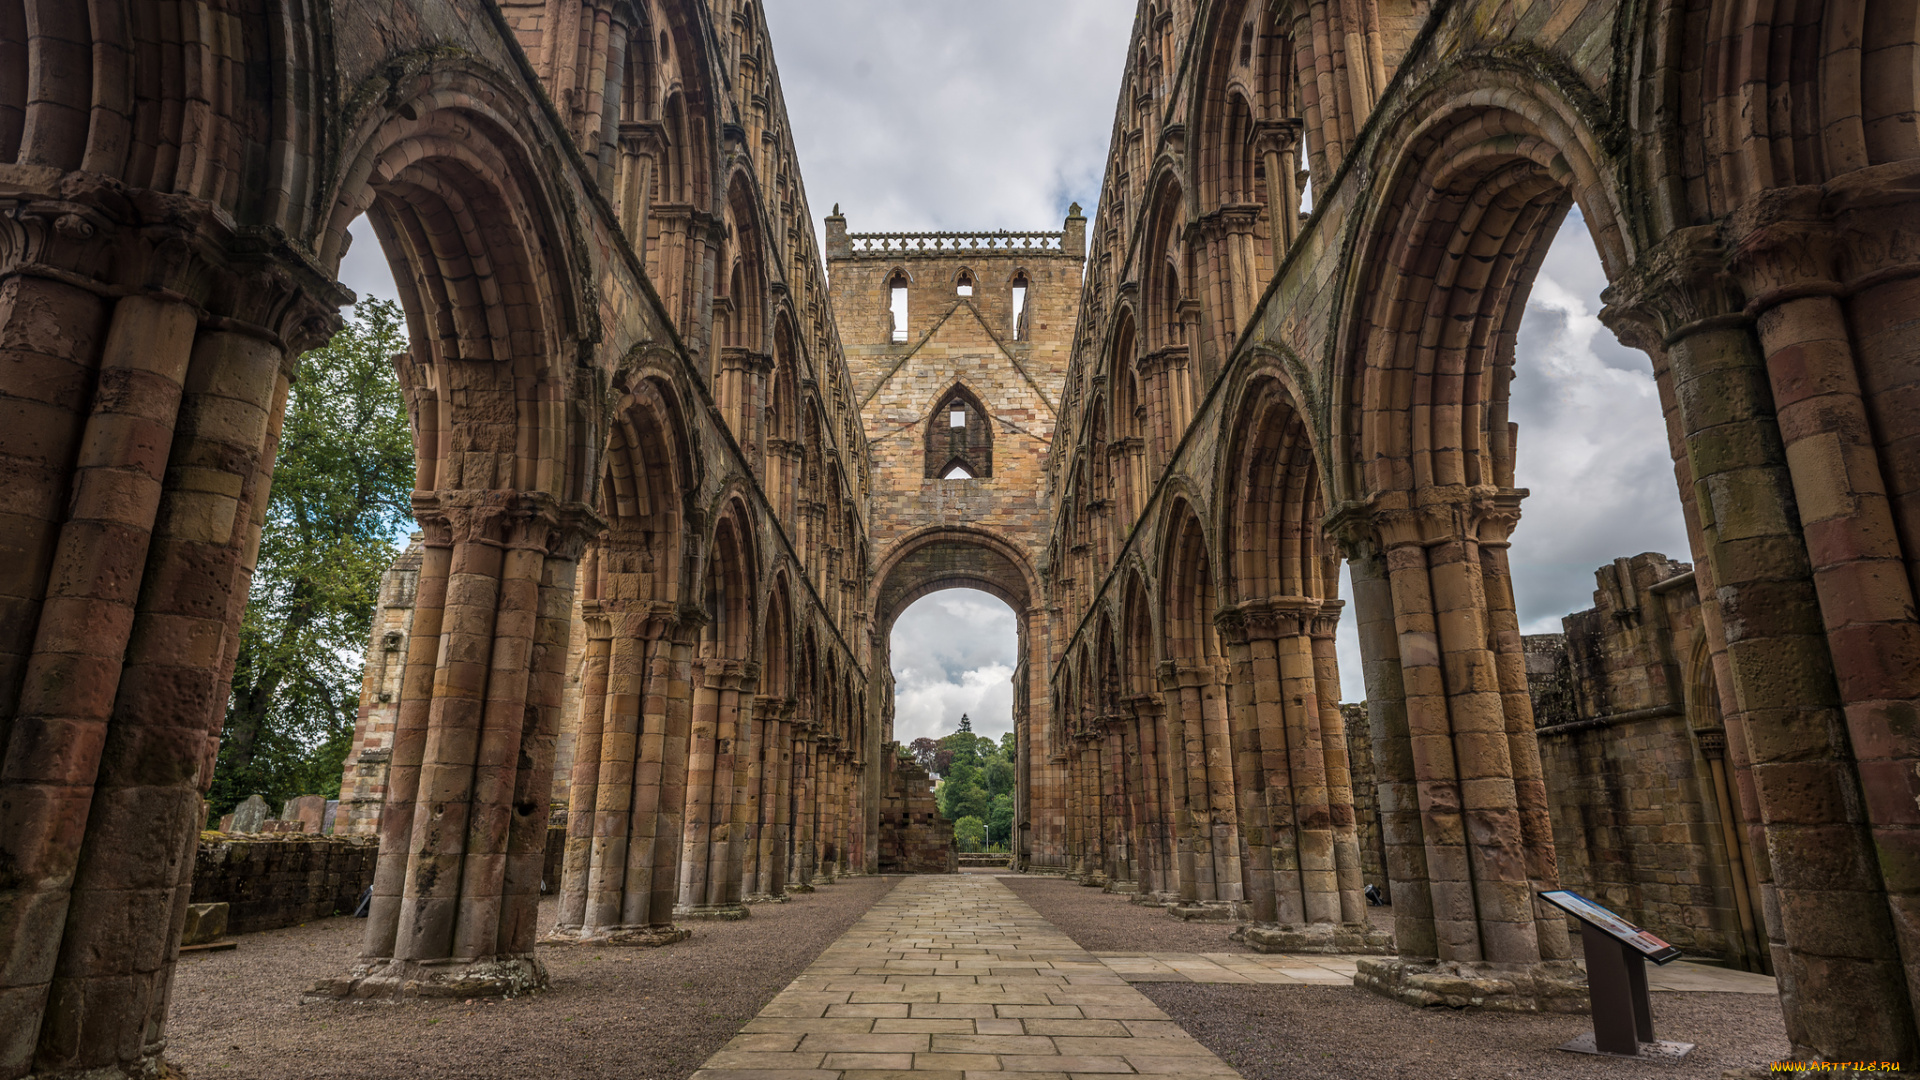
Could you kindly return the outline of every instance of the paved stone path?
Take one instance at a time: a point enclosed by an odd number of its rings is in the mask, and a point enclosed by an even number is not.
[[[981,875],[909,877],[901,882],[695,1074],[692,1080],[889,1080],[911,1071],[915,1080],[982,1080],[974,1073],[1017,1072],[1026,1080],[1134,1073],[1227,1080],[1239,1075],[1198,1043],[1103,961],[1078,947],[997,880]]]

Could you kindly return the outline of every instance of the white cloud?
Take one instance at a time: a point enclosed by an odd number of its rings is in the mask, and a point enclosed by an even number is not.
[[[363,214],[354,220],[348,230],[352,240],[339,268],[339,280],[355,292],[358,300],[365,300],[371,297],[397,302],[398,296],[390,266],[370,225]]]
[[[838,202],[855,232],[942,229],[1057,229],[1070,202],[1078,200],[1090,217],[1099,192],[1133,17],[1133,5],[1115,0],[978,0],[953,5],[897,0],[766,0],[765,9],[808,197],[815,215],[824,215]]]
[[[1007,605],[986,593],[970,590],[948,590],[920,598],[896,619],[891,638],[891,662],[895,680],[896,708],[894,737],[905,744],[920,736],[937,738],[955,730],[963,712],[971,719],[973,732],[998,738],[1012,726],[1012,678],[1018,658],[1018,633],[1015,615]]]

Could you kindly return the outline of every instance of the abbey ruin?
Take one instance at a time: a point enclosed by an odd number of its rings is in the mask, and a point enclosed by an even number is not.
[[[551,949],[657,945],[847,876],[946,870],[925,774],[896,756],[889,632],[914,599],[959,586],[998,596],[1018,617],[1016,870],[1068,876],[1278,954],[1356,956],[1354,982],[1398,1001],[1553,1014],[1586,1007],[1567,920],[1535,894],[1571,882],[1699,955],[1772,977],[1796,1058],[1920,1062],[1920,29],[1911,5],[1877,0],[1138,0],[1097,209],[976,232],[861,233],[859,208],[810,206],[764,19],[749,0],[0,0],[0,1037],[0,1079],[159,1075],[200,829],[289,388],[355,297],[336,279],[354,222],[391,263],[411,344],[395,361],[415,438],[417,538],[382,593],[336,831],[378,838],[363,945],[310,994],[351,999],[512,996],[548,985]],[[1513,481],[1527,442],[1507,414],[1519,317],[1548,243],[1577,205],[1610,280],[1603,319],[1656,377],[1691,551],[1620,559],[1562,641],[1522,637],[1507,559],[1529,494]],[[773,1053],[820,1079],[943,1056],[931,1027],[859,1065]],[[1359,627],[1367,702],[1342,704],[1334,635],[1341,618]],[[938,886],[1014,923],[992,878]],[[1368,920],[1366,884],[1391,893],[1391,934]],[[941,908],[908,898],[892,917],[919,933]],[[1115,1051],[1100,1072],[1180,1069]],[[1054,937],[1019,945],[1042,968]]]

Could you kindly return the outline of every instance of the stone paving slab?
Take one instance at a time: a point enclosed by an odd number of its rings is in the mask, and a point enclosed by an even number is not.
[[[1246,965],[1237,954],[1157,954],[1108,958],[1081,950],[1005,886],[985,875],[910,877],[889,893],[694,1074],[692,1080],[1105,1080],[1119,1075],[1231,1080],[1239,1075],[1197,1042],[1129,983],[1160,972],[1187,981],[1262,981],[1269,975],[1305,982],[1336,974],[1317,964]]]

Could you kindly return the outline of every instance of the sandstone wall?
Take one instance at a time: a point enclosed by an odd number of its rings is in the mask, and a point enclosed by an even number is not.
[[[1724,731],[1706,655],[1691,567],[1649,552],[1598,568],[1594,608],[1566,616],[1563,634],[1529,636],[1526,649],[1562,886],[1584,893],[1694,955],[1762,971],[1768,962],[1752,927],[1755,911],[1740,848],[1737,803],[1719,796],[1725,782]]]
[[[197,854],[190,902],[229,904],[228,933],[249,933],[293,925],[338,914],[352,914],[373,878],[378,842],[371,838],[285,834],[254,836],[203,832]]]
[[[953,827],[937,810],[931,777],[919,764],[889,748],[883,755],[886,785],[880,807],[880,841],[879,868],[882,873],[952,873],[957,869]]]

